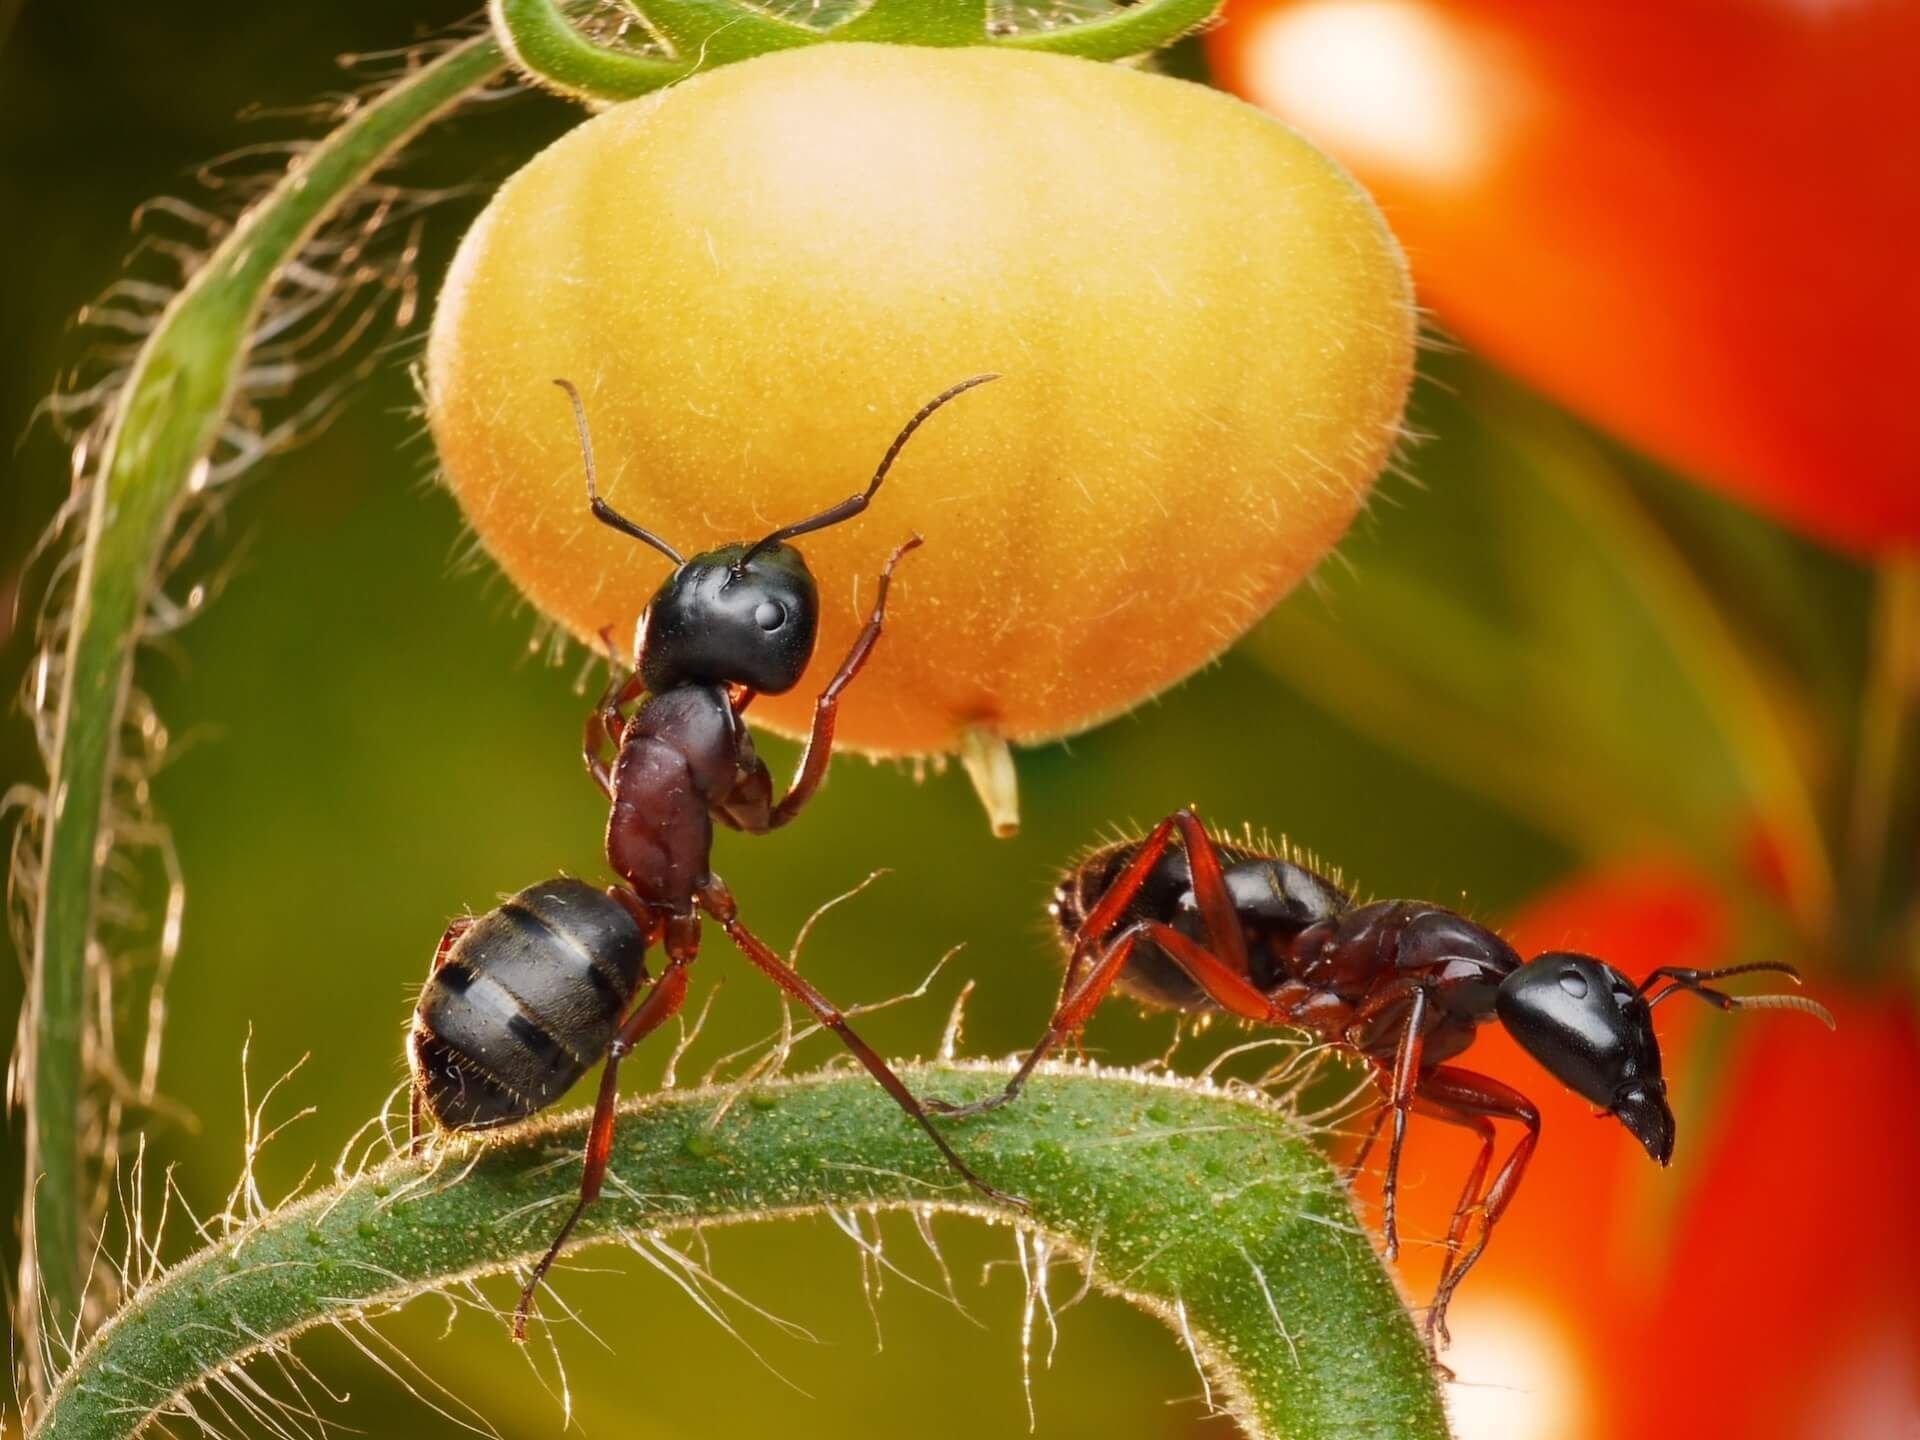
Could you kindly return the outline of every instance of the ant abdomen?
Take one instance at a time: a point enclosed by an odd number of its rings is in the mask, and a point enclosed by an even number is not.
[[[646,936],[628,908],[583,881],[560,877],[524,890],[466,925],[442,951],[417,1003],[409,1049],[421,1098],[440,1126],[455,1130],[491,1127],[523,1119],[556,1102],[604,1053],[645,974]]]

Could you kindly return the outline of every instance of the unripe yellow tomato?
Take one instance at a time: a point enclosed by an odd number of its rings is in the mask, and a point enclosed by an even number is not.
[[[605,498],[685,553],[764,534],[861,489],[902,422],[937,392],[981,371],[1003,376],[949,403],[916,434],[866,515],[797,541],[822,585],[821,632],[811,671],[793,692],[756,701],[753,718],[796,735],[872,602],[877,571],[893,547],[917,531],[927,543],[899,566],[884,639],[842,706],[838,741],[860,751],[909,754],[953,751],[970,726],[1025,743],[1071,734],[1137,704],[1216,656],[1307,572],[1346,528],[1395,442],[1412,365],[1415,319],[1402,257],[1374,204],[1341,169],[1294,133],[1237,100],[1191,83],[1080,59],[1001,51],[829,44],[734,64],[594,117],[548,148],[503,187],[462,244],[435,315],[428,358],[430,422],[449,483],[486,548],[535,604],[577,636],[629,635],[669,562],[590,519],[572,414],[553,377],[572,379],[585,396]]]

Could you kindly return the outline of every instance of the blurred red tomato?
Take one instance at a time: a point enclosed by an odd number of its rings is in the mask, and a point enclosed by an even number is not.
[[[1723,1080],[1724,1115],[1708,1143],[1700,1174],[1662,1246],[1669,1258],[1668,1280],[1645,1318],[1640,1355],[1660,1357],[1658,1384],[1623,1388],[1624,1436],[1725,1435],[1751,1440],[1910,1440],[1920,1433],[1920,1239],[1913,1200],[1920,1189],[1920,1027],[1905,997],[1891,993],[1834,1002],[1838,1034],[1798,1023],[1754,1024]]]
[[[1911,253],[1920,230],[1920,3],[1912,0],[1230,0],[1227,23],[1207,39],[1220,82],[1292,122],[1341,158],[1376,192],[1407,249],[1426,301],[1471,344],[1606,427],[1684,470],[1809,533],[1866,554],[1920,545],[1920,407],[1913,395],[1920,321],[1920,270]]]

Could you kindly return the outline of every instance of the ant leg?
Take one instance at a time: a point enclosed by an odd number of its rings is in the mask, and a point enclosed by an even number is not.
[[[1377,1141],[1391,1107],[1383,1104],[1374,1107],[1372,1117],[1359,1149],[1344,1169],[1344,1178],[1350,1186],[1362,1171],[1374,1145]]]
[[[684,1002],[687,986],[684,960],[672,960],[656,983],[629,1016],[608,1047],[585,1152],[582,1179],[578,1200],[523,1288],[515,1312],[511,1334],[516,1341],[524,1341],[536,1293],[582,1216],[600,1195],[610,1161],[615,1125],[618,1073],[621,1060],[639,1041],[678,1011]]]
[[[1272,1026],[1290,1023],[1290,1012],[1210,949],[1163,922],[1142,922],[1138,929],[1162,949],[1218,1006],[1240,1018]]]
[[[1181,835],[1188,858],[1194,892],[1208,949],[1243,977],[1250,973],[1244,934],[1213,843],[1194,810],[1183,808],[1170,817]]]
[[[1428,1002],[1427,987],[1416,983],[1412,989],[1412,1000],[1396,1053],[1389,1096],[1393,1125],[1383,1189],[1383,1231],[1386,1257],[1396,1259],[1399,1249],[1397,1222],[1397,1187],[1409,1113],[1420,1078],[1423,1041],[1422,1027]],[[1356,1013],[1355,1024],[1361,1023],[1375,1003],[1371,1000]],[[1378,997],[1382,1002],[1400,986],[1391,986]]]
[[[1442,1344],[1450,1339],[1444,1319],[1453,1294],[1484,1252],[1494,1228],[1515,1195],[1540,1136],[1541,1123],[1538,1109],[1523,1095],[1491,1077],[1449,1066],[1437,1066],[1420,1082],[1420,1098],[1434,1106],[1450,1109],[1463,1117],[1516,1120],[1526,1129],[1480,1198],[1456,1215],[1447,1258],[1427,1321],[1429,1340],[1437,1335]],[[1472,1246],[1461,1256],[1456,1247],[1464,1235],[1465,1218],[1476,1208],[1481,1213],[1481,1225]]]
[[[456,919],[447,926],[437,945],[430,963],[429,980],[445,963],[452,948],[475,922],[472,916],[464,916]],[[423,1125],[423,1094],[417,1069],[410,1096],[409,1139],[408,1154],[417,1156],[421,1149]]]
[[[602,755],[609,744],[617,749],[624,732],[625,722],[620,713],[622,707],[638,697],[644,688],[637,670],[622,678],[616,670],[589,714],[584,726],[582,752],[587,772],[597,786],[610,798],[612,794],[611,768]]]
[[[758,938],[738,919],[736,902],[722,880],[711,875],[696,896],[701,907],[718,922],[747,959],[795,999],[808,1008],[820,1023],[832,1031],[896,1102],[925,1131],[950,1165],[972,1186],[991,1199],[1025,1210],[1027,1201],[1004,1193],[980,1179],[952,1148],[920,1102],[881,1056],[853,1031],[837,1008]]]
[[[1132,947],[1133,940],[1125,936],[1103,952],[1097,951],[1107,934],[1134,899],[1149,873],[1165,852],[1176,822],[1171,816],[1157,824],[1122,871],[1082,921],[1067,961],[1061,999],[1044,1035],[999,1095],[965,1105],[930,1099],[927,1107],[942,1114],[961,1118],[996,1108],[1015,1098],[1041,1060],[1064,1039],[1078,1031],[1106,995]],[[1083,981],[1089,956],[1101,952],[1102,960],[1092,976]]]
[[[445,964],[451,949],[476,921],[473,916],[464,916],[456,919],[447,926],[436,947],[430,966],[430,976],[435,973]]]
[[[1416,1101],[1416,1109],[1422,1114],[1445,1123],[1471,1130],[1480,1141],[1480,1148],[1461,1190],[1449,1227],[1445,1255],[1438,1285],[1439,1293],[1451,1294],[1449,1277],[1462,1251],[1468,1226],[1480,1196],[1480,1189],[1491,1165],[1496,1143],[1496,1133],[1490,1119],[1431,1100],[1423,1094]],[[1438,1346],[1450,1340],[1445,1324],[1445,1303],[1437,1301],[1429,1310],[1425,1333],[1429,1351],[1437,1354]]]
[[[935,1098],[926,1101],[927,1109],[955,1118],[963,1118],[996,1109],[1016,1098],[1038,1065],[1063,1041],[1079,1033],[1121,972],[1143,930],[1137,926],[1124,930],[1103,953],[1100,960],[1071,994],[1062,1000],[1043,1035],[999,1093],[963,1106]]]
[[[808,802],[824,780],[831,758],[840,694],[864,666],[882,631],[890,579],[901,557],[923,544],[922,536],[914,535],[894,551],[881,573],[874,609],[834,676],[817,697],[809,739],[791,787],[772,812],[766,828],[776,829],[790,822]]]

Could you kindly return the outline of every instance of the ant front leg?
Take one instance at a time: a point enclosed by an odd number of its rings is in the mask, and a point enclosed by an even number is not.
[[[736,902],[719,876],[710,876],[696,897],[702,908],[719,923],[748,960],[812,1013],[820,1024],[832,1031],[907,1114],[925,1131],[950,1166],[977,1190],[989,1198],[1025,1210],[1027,1201],[996,1189],[974,1173],[935,1126],[926,1109],[882,1057],[849,1026],[840,1011],[738,920]]]
[[[840,695],[864,666],[884,626],[886,601],[892,574],[902,557],[925,542],[916,534],[894,551],[881,573],[873,611],[834,676],[816,699],[813,720],[806,748],[791,787],[771,813],[767,828],[778,829],[791,821],[811,799],[824,780],[830,761]]]
[[[606,796],[612,797],[612,779],[610,763],[603,757],[609,745],[617,752],[625,727],[621,709],[637,698],[644,688],[637,669],[623,677],[616,668],[590,713],[584,725],[582,751],[584,764],[591,779]]]
[[[524,1341],[536,1293],[584,1213],[596,1201],[604,1185],[614,1137],[620,1061],[644,1038],[682,1008],[687,990],[686,968],[692,953],[676,954],[670,949],[671,958],[659,980],[635,1008],[609,1045],[584,1153],[583,1173],[577,1202],[532,1273],[520,1295],[511,1329],[515,1341]]]

